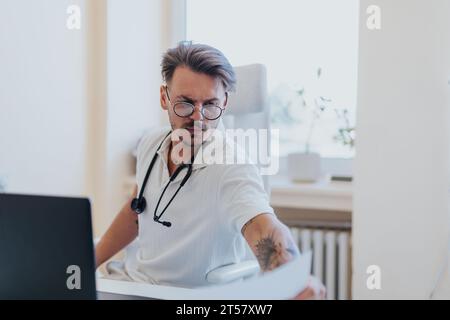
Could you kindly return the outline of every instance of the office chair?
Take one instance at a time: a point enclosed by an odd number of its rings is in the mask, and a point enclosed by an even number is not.
[[[223,123],[226,129],[265,129],[270,130],[270,111],[267,96],[267,85],[266,68],[260,64],[253,64],[243,66],[235,67],[237,82],[236,93],[230,93],[228,104],[223,119]],[[249,246],[248,251],[244,261],[238,263],[222,266],[212,270],[206,275],[207,282],[213,284],[223,284],[251,277],[257,275],[260,269],[257,261]],[[270,189],[268,176],[263,176],[263,181],[266,192],[270,195]],[[268,149],[270,152],[270,139],[268,142]]]
[[[270,106],[268,102],[267,85],[267,75],[265,66],[261,64],[253,64],[244,66],[234,67],[237,80],[237,87],[235,93],[230,93],[228,105],[223,117],[223,122],[226,129],[241,129],[245,130],[250,129],[265,129],[270,133]],[[270,189],[268,175],[262,176],[266,192],[270,195]],[[270,156],[270,135],[268,134],[267,149]],[[251,154],[258,166],[264,167],[256,161],[256,155]]]

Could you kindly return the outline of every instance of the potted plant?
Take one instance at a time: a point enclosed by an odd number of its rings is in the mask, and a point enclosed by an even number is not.
[[[297,91],[286,85],[279,86],[271,96],[272,114],[272,124],[283,128],[279,138],[289,150],[287,157],[287,166],[291,180],[305,182],[313,182],[319,180],[323,174],[322,165],[330,171],[330,157],[325,161],[321,160],[321,155],[316,151],[313,140],[322,118],[327,112],[326,121],[329,121],[333,111],[337,119],[336,123],[337,129],[330,137],[335,142],[352,149],[354,145],[355,127],[351,123],[349,109],[336,108],[333,101],[319,92],[322,69],[318,67],[316,75],[316,91],[312,88],[307,90],[303,87]],[[335,158],[340,162],[337,169],[333,162],[331,171],[326,173],[334,174],[335,169],[338,174],[348,177],[351,170],[348,159]]]
[[[336,132],[332,137],[333,141],[338,144],[347,149],[346,151],[349,155],[353,153],[355,145],[355,127],[353,118],[348,109],[335,109],[334,110],[337,120],[337,125]],[[322,165],[327,168],[327,173],[330,174],[331,181],[338,181],[351,182],[353,179],[353,165],[352,156],[344,158],[328,158],[322,162]]]
[[[351,124],[349,117],[349,111],[346,109],[334,109],[338,119],[341,121],[341,125],[340,125],[336,134],[333,138],[335,142],[339,143],[352,149],[354,148],[355,140],[355,126]]]
[[[305,123],[308,129],[303,151],[291,153],[287,156],[289,174],[294,181],[307,182],[313,182],[319,180],[321,173],[321,157],[319,153],[312,151],[312,140],[316,126],[322,115],[329,107],[330,99],[320,95],[313,96],[307,99],[305,89],[303,88],[296,92],[299,99],[301,108],[309,115],[308,119],[310,120]],[[322,72],[322,68],[317,68],[317,80],[320,80]]]

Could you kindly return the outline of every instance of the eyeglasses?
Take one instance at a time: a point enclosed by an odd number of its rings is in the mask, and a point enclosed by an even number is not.
[[[208,103],[203,105],[201,109],[201,113],[203,117],[209,120],[214,120],[218,119],[221,115],[224,109],[218,105],[213,103]],[[194,105],[188,102],[182,101],[173,103],[173,107],[174,113],[178,116],[184,118],[190,117],[194,113],[195,107]],[[165,85],[166,94],[170,103],[172,104],[168,91],[168,87]]]

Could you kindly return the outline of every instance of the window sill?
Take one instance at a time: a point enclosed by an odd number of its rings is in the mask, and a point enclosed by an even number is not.
[[[271,205],[275,207],[292,208],[304,209],[325,210],[339,211],[348,212],[352,212],[352,194],[353,187],[351,182],[334,182],[327,178],[317,182],[311,183],[299,183],[290,181],[288,177],[284,176],[273,176],[270,181],[271,187]]]

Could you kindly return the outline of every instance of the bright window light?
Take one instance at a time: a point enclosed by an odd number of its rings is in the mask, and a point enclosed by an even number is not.
[[[354,150],[346,145],[336,141],[339,128],[350,128],[354,126],[356,104],[358,43],[358,19],[359,9],[358,0],[244,0],[187,0],[186,35],[188,40],[211,45],[221,50],[234,66],[255,63],[263,63],[267,68],[272,117],[272,128],[280,128],[281,155],[304,151],[313,116],[311,112],[315,101],[326,104],[326,109],[315,122],[310,141],[310,151],[317,151],[324,157],[353,158]],[[348,112],[347,117],[349,126],[342,115],[345,108]],[[311,109],[303,107],[304,100]],[[303,97],[298,93],[303,91]]]

